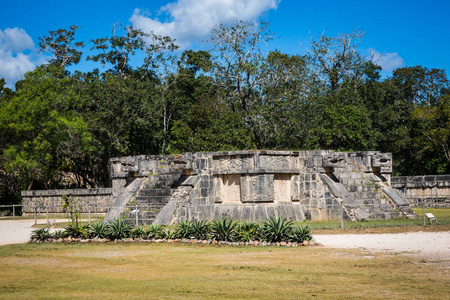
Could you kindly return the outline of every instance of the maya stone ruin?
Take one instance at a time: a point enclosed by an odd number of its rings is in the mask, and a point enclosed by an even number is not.
[[[114,218],[126,213],[127,206],[134,205],[139,208],[140,218],[147,220],[146,224],[171,224],[184,220],[210,220],[229,216],[236,220],[263,221],[270,217],[282,216],[294,221],[339,219],[341,213],[348,219],[355,221],[371,219],[387,219],[399,217],[413,218],[417,217],[399,191],[391,188],[392,159],[391,154],[372,151],[362,152],[337,152],[329,150],[311,151],[256,151],[241,151],[202,153],[187,153],[180,155],[136,156],[111,159],[112,197],[113,195],[112,209],[107,215],[106,220]]]

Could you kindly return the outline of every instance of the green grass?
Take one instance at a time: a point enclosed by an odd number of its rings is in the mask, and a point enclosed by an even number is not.
[[[388,220],[371,220],[363,222],[356,222],[344,221],[344,229],[340,229],[341,225],[340,221],[306,222],[312,230],[313,234],[349,233],[390,233],[412,231],[446,231],[450,230],[450,209],[446,208],[425,208],[425,213],[432,213],[439,220],[439,225],[432,224],[426,219],[426,226],[423,227],[422,208],[412,208],[419,217],[418,219],[412,219],[400,218]]]
[[[128,298],[145,299],[321,299],[381,299],[399,298],[404,299],[443,299],[447,297],[450,286],[448,270],[421,260],[399,255],[373,254],[369,256],[358,251],[338,250],[315,247],[296,248],[208,246],[185,244],[37,244],[0,246],[0,299],[59,299],[63,298],[112,299]]]

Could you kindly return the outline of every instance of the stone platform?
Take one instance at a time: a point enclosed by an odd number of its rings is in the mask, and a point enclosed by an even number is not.
[[[347,153],[328,150],[318,151],[244,151],[197,153],[186,153],[182,155],[142,156],[111,158],[112,190],[115,201],[112,205],[118,208],[115,214],[124,212],[123,203],[140,205],[140,213],[149,217],[153,223],[168,224],[184,220],[221,218],[227,216],[242,220],[262,221],[272,216],[282,216],[294,221],[338,219],[342,211],[349,220],[386,219],[402,216],[414,217],[401,195],[390,191],[392,164],[391,154],[372,151]],[[141,186],[131,193],[126,184],[137,179],[142,179]]]

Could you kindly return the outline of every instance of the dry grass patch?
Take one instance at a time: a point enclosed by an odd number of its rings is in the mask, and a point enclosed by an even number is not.
[[[362,252],[327,249],[319,247],[304,247],[298,248],[207,246],[184,244],[107,244],[69,244],[31,244],[0,247],[0,299],[47,298],[103,298],[212,299],[216,298],[269,299],[330,298],[334,299],[359,298],[394,298],[415,299],[444,298],[448,296],[449,286],[448,269],[428,265],[426,261],[398,255],[373,254],[367,257]]]

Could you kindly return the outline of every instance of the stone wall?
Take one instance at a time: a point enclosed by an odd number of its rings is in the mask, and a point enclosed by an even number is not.
[[[183,213],[183,207],[180,215],[189,215],[196,218],[209,219],[227,216],[232,216],[237,219],[243,219],[264,220],[271,216],[285,216],[292,220],[301,221],[305,219],[321,220],[338,219],[342,200],[332,194],[319,175],[326,174],[332,176],[347,189],[354,199],[358,199],[358,207],[364,207],[368,218],[387,218],[397,216],[395,213],[391,215],[385,213],[394,211],[392,206],[389,202],[369,179],[369,175],[376,173],[383,177],[386,181],[390,181],[391,163],[391,155],[375,152],[341,153],[330,151],[236,151],[226,152],[208,153],[208,167],[201,176],[200,186],[195,187],[189,200],[189,213]]]
[[[338,219],[342,209],[348,219],[355,220],[372,219],[387,219],[401,216],[412,217],[399,207],[408,204],[402,201],[403,197],[390,191],[391,180],[393,186],[404,179],[391,179],[392,159],[391,154],[373,151],[345,153],[328,150],[310,151],[254,151],[213,152],[207,153],[185,153],[181,155],[146,155],[116,158],[111,159],[110,169],[112,189],[82,190],[26,191],[22,194],[27,211],[34,209],[34,205],[49,205],[61,208],[61,194],[70,194],[83,200],[85,205],[113,205],[117,214],[127,213],[130,205],[139,209],[141,219],[164,224],[183,220],[202,219],[213,219],[229,216],[235,219],[261,221],[273,216],[280,216],[297,221]],[[136,185],[136,191],[130,192],[131,184]],[[408,197],[410,192],[404,193]]]
[[[402,192],[405,198],[410,204],[412,206],[422,206],[422,201],[424,201],[425,205],[429,207],[450,207],[450,175],[428,175],[424,176],[410,176],[392,177],[391,182],[392,187]]]
[[[47,190],[35,190],[23,191],[21,192],[23,207],[23,213],[34,213],[35,207],[38,211],[42,211],[48,209],[50,213],[63,213],[62,208],[62,196],[65,195],[70,196],[80,201],[84,212],[88,210],[90,206],[91,212],[106,213],[110,204],[112,203],[113,197],[111,188],[98,188],[96,189],[81,189]]]
[[[157,194],[172,195],[167,204],[172,208],[163,210],[165,214],[173,215],[156,216],[156,220],[166,220],[172,218],[176,221],[198,219],[212,219],[230,216],[236,219],[255,220],[264,220],[272,216],[283,216],[295,221],[338,219],[342,205],[350,219],[374,219],[399,217],[399,212],[394,210],[395,206],[382,191],[382,185],[374,183],[374,178],[386,186],[390,185],[392,160],[391,154],[372,151],[365,152],[343,153],[326,150],[319,151],[243,151],[200,153],[186,153],[182,155],[147,156],[124,157],[111,159],[112,182],[114,194],[119,194],[125,183],[132,178],[145,177],[152,178],[154,189],[146,194]],[[165,186],[166,174],[182,174],[177,185],[184,190],[182,199],[177,198],[180,193],[158,190],[156,186]],[[182,180],[189,180],[189,189]],[[149,195],[148,204],[153,201]],[[141,195],[139,201],[144,202]]]

